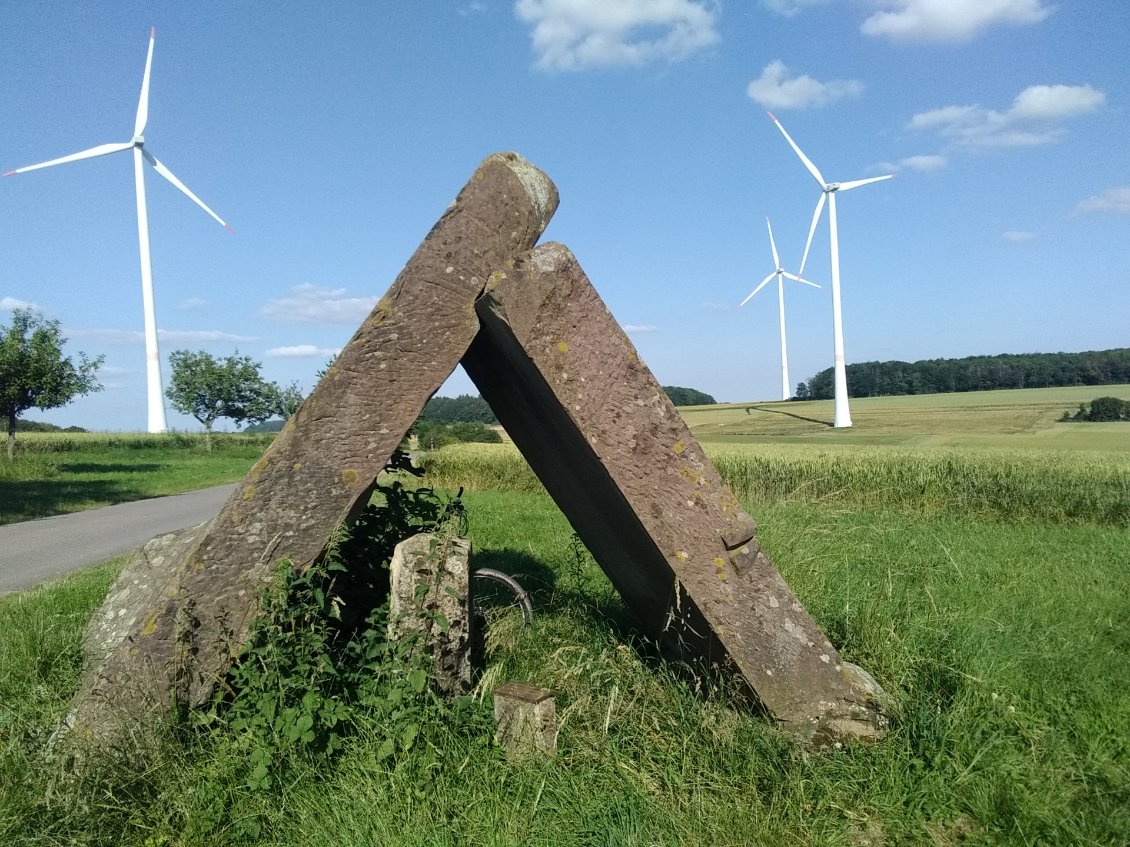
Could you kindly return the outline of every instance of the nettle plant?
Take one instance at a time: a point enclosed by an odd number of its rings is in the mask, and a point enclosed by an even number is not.
[[[274,781],[272,774],[291,756],[333,757],[362,723],[384,736],[377,755],[383,759],[412,750],[425,723],[441,719],[453,707],[434,693],[429,683],[432,658],[421,646],[422,633],[392,641],[387,639],[389,565],[396,543],[420,532],[434,532],[441,540],[466,531],[466,517],[459,496],[447,500],[426,487],[408,488],[398,479],[376,485],[376,496],[351,525],[342,528],[321,560],[303,571],[284,560],[264,600],[260,617],[252,624],[248,642],[210,707],[195,716],[199,728],[229,727],[247,749],[249,787],[268,789]],[[405,456],[394,456],[394,470],[412,470]],[[429,628],[442,630],[447,621],[435,620]],[[419,602],[428,591],[426,584],[418,593]]]

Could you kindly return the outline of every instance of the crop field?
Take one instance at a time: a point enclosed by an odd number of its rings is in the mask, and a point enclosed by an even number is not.
[[[275,760],[268,787],[251,778],[246,732],[220,724],[206,733],[169,726],[141,766],[109,763],[78,780],[43,755],[43,744],[65,711],[81,667],[81,631],[123,561],[113,561],[0,603],[0,844],[161,845],[762,845],[1120,845],[1130,843],[1130,482],[1130,424],[1059,424],[1063,411],[1106,393],[1130,398],[1130,386],[853,401],[856,429],[838,432],[761,406],[819,419],[821,404],[764,404],[685,412],[694,432],[759,525],[760,541],[810,612],[847,658],[869,669],[894,699],[891,734],[875,746],[815,752],[784,736],[734,695],[727,681],[685,665],[638,634],[633,618],[512,445],[462,445],[423,455],[424,484],[449,489],[465,486],[475,564],[517,575],[535,599],[534,624],[504,618],[489,632],[485,665],[471,696],[453,706],[422,710],[411,748],[388,754],[383,712],[362,713],[332,760],[294,753]],[[560,749],[555,759],[508,762],[493,740],[490,691],[502,680],[524,680],[556,691]]]
[[[705,443],[791,442],[850,447],[866,445],[919,447],[946,446],[1056,450],[1089,450],[1130,452],[1130,434],[1121,423],[1060,423],[1063,414],[1102,395],[1130,400],[1130,385],[1116,385],[866,398],[852,398],[851,407],[854,426],[849,430],[832,430],[832,401],[803,401],[685,407],[680,410],[695,436]]]

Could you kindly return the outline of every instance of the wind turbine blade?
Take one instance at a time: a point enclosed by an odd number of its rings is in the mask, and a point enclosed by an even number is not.
[[[155,26],[151,30],[148,50],[138,107],[136,115],[134,133],[135,137],[142,135],[147,121],[150,77],[155,37]]]
[[[780,268],[781,264],[775,243],[769,219],[766,219],[774,265],[775,268]]]
[[[91,158],[127,150],[133,147],[133,142],[105,144],[84,151],[37,164],[27,166],[6,172],[3,176],[8,176],[89,158]]]
[[[827,183],[818,169],[815,165],[800,149],[772,113],[768,113],[770,117],[776,125],[794,151],[822,189],[826,187]]]
[[[775,271],[769,274],[739,305],[739,308],[751,299],[758,293],[775,277],[777,272]]]
[[[881,176],[858,180],[840,183],[838,189],[840,191],[846,191],[864,185],[893,178],[895,174]]]
[[[156,159],[148,150],[142,149],[142,153],[156,171],[170,182],[194,202],[215,220],[230,231],[235,231],[179,180],[170,170]]]
[[[821,288],[819,284],[813,282],[796,275],[790,273],[786,271],[782,271],[782,274],[789,279],[814,287]]]
[[[797,274],[802,276],[806,262],[809,254],[815,231],[817,226],[826,201],[827,194],[822,192],[815,209],[810,228],[801,264]]]

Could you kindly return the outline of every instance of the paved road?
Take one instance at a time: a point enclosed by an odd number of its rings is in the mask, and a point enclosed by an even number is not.
[[[65,573],[134,549],[155,536],[199,523],[216,515],[236,485],[225,485],[182,494],[137,501],[66,515],[0,526],[0,593],[21,590]]]

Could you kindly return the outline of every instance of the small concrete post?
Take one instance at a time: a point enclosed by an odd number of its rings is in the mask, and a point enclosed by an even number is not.
[[[553,692],[530,684],[518,682],[505,682],[494,691],[494,709],[496,724],[496,740],[505,750],[508,758],[520,758],[536,754],[555,755],[558,735]]]

